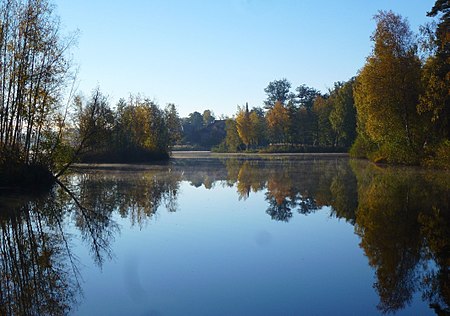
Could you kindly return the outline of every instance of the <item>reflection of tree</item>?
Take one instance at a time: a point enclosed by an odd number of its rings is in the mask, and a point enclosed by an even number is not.
[[[432,259],[436,264],[437,268],[433,271],[428,272],[425,276],[423,281],[423,285],[425,289],[424,293],[424,297],[430,302],[430,306],[435,310],[437,314],[450,315],[450,208],[447,200],[446,209],[434,207],[428,212],[419,215],[419,221],[422,226],[422,233],[425,238],[425,255],[427,259]]]
[[[266,177],[261,177],[262,173],[260,172],[256,172],[258,165],[254,166],[254,162],[248,161],[244,161],[240,166],[239,171],[237,175],[237,190],[239,194],[240,198],[246,199],[250,195],[250,191],[257,192],[265,188],[266,182]]]
[[[289,201],[285,199],[279,202],[277,202],[277,200],[272,198],[268,198],[269,207],[268,208],[266,212],[273,220],[280,221],[288,222],[291,218],[293,214],[290,205],[290,201]]]
[[[111,255],[111,243],[118,231],[118,227],[114,220],[114,214],[118,213],[124,217],[129,217],[132,224],[143,225],[147,219],[151,218],[163,203],[169,211],[175,211],[177,207],[176,203],[180,174],[174,172],[139,172],[118,173],[112,172],[82,173],[69,176],[47,196],[23,203],[9,202],[11,199],[0,198],[1,215],[0,220],[0,315],[66,315],[75,303],[80,290],[78,280],[79,274],[76,257],[71,253],[70,236],[64,232],[65,220],[71,216],[83,239],[89,246],[95,262],[100,266],[106,257]],[[22,197],[18,200],[28,199]]]
[[[94,234],[97,229],[100,232],[113,235],[115,227],[111,221],[112,213],[117,210],[122,217],[128,217],[133,225],[143,226],[148,219],[152,218],[161,205],[164,204],[170,212],[176,211],[177,204],[176,201],[181,174],[177,172],[157,171],[129,172],[108,172],[86,173],[81,176],[74,176],[68,180],[72,191],[85,210],[91,210],[90,216],[96,216]],[[77,226],[88,235],[92,235],[92,227],[85,225],[86,214],[78,211],[75,215]]]
[[[380,297],[379,309],[385,313],[394,312],[409,305],[415,292],[421,290],[428,301],[437,309],[448,311],[449,295],[448,289],[450,284],[448,270],[450,266],[450,237],[449,180],[434,173],[433,179],[428,179],[426,175],[409,170],[390,169],[380,170],[370,166],[362,167],[355,163],[354,169],[358,179],[358,205],[355,230],[361,237],[361,245],[369,260],[369,264],[376,269],[377,280],[375,287]],[[432,259],[437,266],[437,272],[432,269],[433,264],[428,264]]]
[[[337,172],[331,182],[330,190],[332,197],[332,214],[338,218],[343,218],[353,224],[355,223],[356,216],[355,214],[358,204],[357,181],[355,176],[351,169],[341,166],[337,167]]]
[[[1,204],[2,211],[6,209],[9,214],[0,218],[0,245],[1,249],[0,266],[0,315],[66,315],[76,301],[76,297],[80,290],[78,282],[78,271],[74,257],[70,251],[68,238],[64,233],[62,227],[62,212],[56,208],[52,200],[53,196],[49,198],[43,198],[24,203]]]
[[[248,160],[230,159],[225,162],[227,170],[227,183],[235,183],[240,198],[246,199],[251,193],[267,189],[266,198],[268,205],[267,213],[275,220],[282,221],[289,221],[295,210],[299,213],[305,215],[317,211],[322,205],[333,205],[333,196],[330,187],[333,180],[344,184],[347,176],[352,173],[346,160],[331,159],[313,160],[304,162],[295,160],[280,160],[260,159]],[[352,197],[341,197],[340,195],[336,198],[346,201]],[[355,192],[356,188],[351,188],[349,192]],[[356,187],[356,182],[349,183]],[[337,189],[336,193],[340,193]]]

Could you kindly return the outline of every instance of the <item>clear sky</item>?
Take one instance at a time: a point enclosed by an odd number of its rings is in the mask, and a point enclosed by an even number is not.
[[[408,18],[413,30],[417,30],[419,25],[429,21],[425,14],[434,5],[435,0],[296,0],[176,0],[53,0],[65,32],[80,30],[78,44],[73,50],[74,59],[79,67],[79,90],[87,95],[97,86],[106,94],[113,105],[122,97],[138,93],[154,100],[163,107],[169,102],[176,104],[181,116],[187,116],[190,112],[211,109],[218,117],[221,113],[230,116],[235,113],[238,105],[261,106],[265,97],[264,89],[271,80],[287,78],[294,87],[305,84],[325,92],[336,81],[345,81],[357,74],[371,50],[370,36],[376,26],[372,18],[378,10],[391,10]]]

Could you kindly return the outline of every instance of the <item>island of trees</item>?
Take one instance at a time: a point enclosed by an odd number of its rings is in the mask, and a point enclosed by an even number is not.
[[[407,20],[392,12],[379,12],[375,17],[377,25],[372,37],[373,49],[364,66],[355,77],[347,81],[337,82],[326,94],[304,84],[292,89],[291,83],[286,79],[271,81],[265,89],[267,97],[262,107],[241,106],[233,117],[216,120],[210,110],[192,113],[186,118],[179,118],[175,104],[169,104],[163,109],[150,99],[136,95],[121,99],[113,108],[106,97],[97,87],[88,98],[73,91],[74,74],[70,56],[70,48],[76,40],[76,35],[61,37],[60,24],[48,0],[6,0],[0,2],[0,185],[10,184],[14,181],[33,183],[37,180],[51,180],[63,174],[73,162],[145,162],[168,158],[174,145],[180,148],[211,149],[218,151],[311,152],[336,152],[349,151],[354,157],[365,157],[377,162],[408,164],[450,168],[449,116],[450,82],[450,5],[448,0],[438,0],[427,15],[435,17],[436,23],[424,26],[419,37],[410,30]]]

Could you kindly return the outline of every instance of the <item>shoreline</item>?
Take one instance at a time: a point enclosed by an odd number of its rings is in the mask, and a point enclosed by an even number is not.
[[[348,153],[247,153],[243,152],[235,153],[219,153],[208,151],[172,151],[170,159],[189,158],[194,157],[202,158],[209,157],[213,158],[222,157],[237,157],[241,156],[248,157],[274,157],[305,156],[309,157],[314,156],[327,157],[325,156],[336,157],[350,157]]]

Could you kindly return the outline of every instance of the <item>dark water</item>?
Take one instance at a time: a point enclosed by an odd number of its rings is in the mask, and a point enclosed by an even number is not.
[[[159,166],[105,166],[99,169],[79,169],[63,180],[65,187],[57,186],[48,195],[31,197],[18,193],[0,196],[0,315],[271,315],[448,315],[450,311],[450,173],[423,171],[412,168],[381,168],[368,163],[335,156],[288,156],[278,159],[247,157],[194,158],[186,156]]]

